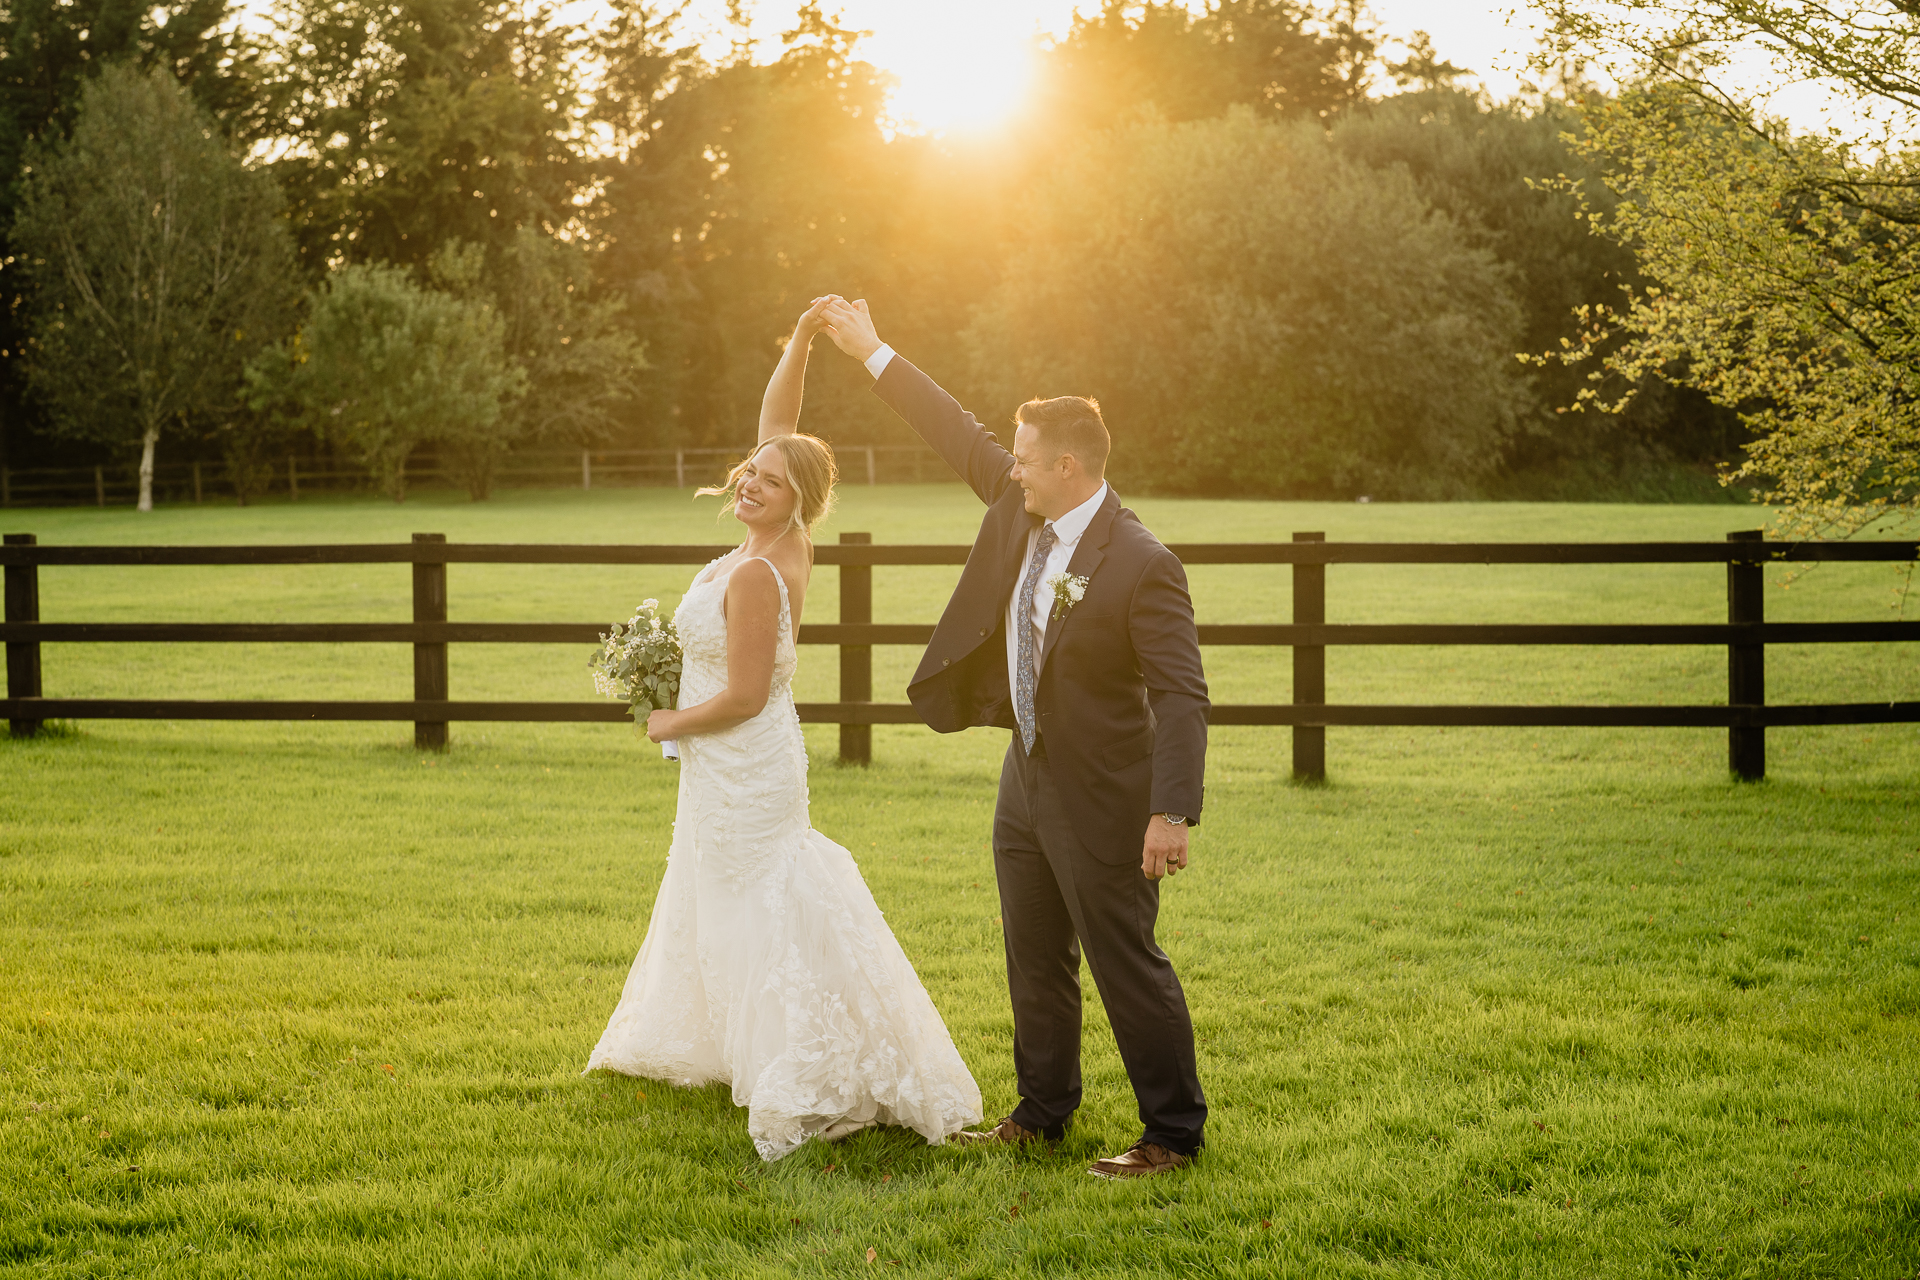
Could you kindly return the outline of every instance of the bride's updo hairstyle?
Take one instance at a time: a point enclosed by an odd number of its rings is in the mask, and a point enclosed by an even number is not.
[[[796,498],[790,521],[791,529],[810,534],[815,525],[833,509],[838,473],[832,450],[826,442],[810,434],[792,433],[772,437],[755,448],[754,453],[731,470],[724,485],[697,489],[697,496],[721,496],[724,501],[722,517],[732,510],[738,486],[754,456],[767,447],[777,448],[786,464],[788,479]]]

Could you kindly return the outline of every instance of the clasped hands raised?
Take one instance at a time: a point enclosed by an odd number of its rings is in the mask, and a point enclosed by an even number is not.
[[[807,342],[816,334],[824,331],[841,351],[864,363],[880,346],[866,299],[848,300],[841,296],[829,294],[814,299],[795,325],[794,337]]]

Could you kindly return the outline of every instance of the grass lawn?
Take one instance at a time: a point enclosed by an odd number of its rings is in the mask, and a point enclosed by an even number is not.
[[[938,1148],[887,1130],[762,1166],[726,1093],[579,1073],[637,950],[669,841],[675,774],[623,726],[455,725],[450,754],[417,756],[408,726],[93,722],[0,749],[0,1272],[34,1276],[1166,1275],[1912,1277],[1920,1272],[1920,726],[1772,730],[1767,784],[1729,783],[1723,730],[1330,730],[1328,787],[1289,786],[1284,729],[1216,729],[1195,869],[1166,886],[1161,925],[1193,1005],[1212,1113],[1209,1150],[1190,1172],[1145,1184],[1103,1184],[1083,1167],[1138,1135],[1132,1100],[1089,981],[1085,1106],[1066,1144],[1048,1156]],[[1003,733],[877,728],[872,770],[836,768],[827,727],[810,729],[815,825],[852,849],[998,1117],[1015,1101],[987,826]],[[0,524],[56,543],[400,540],[416,529],[495,541],[724,541],[681,493],[623,491],[227,508],[3,512]],[[1331,621],[1682,621],[1724,618],[1724,572],[1716,567],[1339,567],[1328,573]],[[1330,654],[1334,701],[1723,701],[1724,650],[1376,649]],[[1326,505],[1149,500],[1136,505],[1167,540],[1264,540],[1320,528],[1333,539],[1717,539],[1759,513],[1718,507]],[[404,619],[409,575],[398,566],[42,570],[43,617],[71,619]],[[411,665],[404,646],[49,646],[48,695],[406,697]],[[451,567],[452,618],[611,620],[647,594],[672,602],[692,569]],[[1769,696],[1780,702],[1920,697],[1916,654],[1865,645],[1770,649]],[[583,651],[558,646],[455,646],[453,697],[589,698]],[[979,511],[957,488],[850,488],[834,525],[893,541],[964,541]],[[1833,565],[1768,594],[1770,618],[1885,618],[1895,579],[1886,566]],[[1200,566],[1192,574],[1202,621],[1286,621],[1287,570]],[[1212,649],[1206,655],[1217,701],[1284,700],[1285,651]],[[877,570],[877,620],[932,620],[957,569]],[[831,653],[802,653],[801,697],[833,696]],[[879,651],[879,696],[899,698],[912,653]],[[821,571],[807,615],[834,618],[834,572]]]

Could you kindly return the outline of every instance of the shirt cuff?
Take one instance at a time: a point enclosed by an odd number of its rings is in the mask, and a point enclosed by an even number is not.
[[[882,343],[864,362],[866,368],[872,377],[877,380],[894,357],[895,351],[890,345]]]

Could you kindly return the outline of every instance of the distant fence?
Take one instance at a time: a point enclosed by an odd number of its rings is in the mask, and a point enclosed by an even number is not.
[[[1773,562],[1920,560],[1919,542],[1777,543],[1743,530],[1724,542],[1419,544],[1326,542],[1322,533],[1296,533],[1291,543],[1173,545],[1185,564],[1292,565],[1292,624],[1200,624],[1200,644],[1289,647],[1293,653],[1293,702],[1213,706],[1211,724],[1293,726],[1293,773],[1310,781],[1325,777],[1327,726],[1513,726],[1726,727],[1730,770],[1743,780],[1764,778],[1768,727],[1920,721],[1920,702],[1768,705],[1765,690],[1766,645],[1920,641],[1920,622],[1764,622],[1763,564]],[[412,543],[305,546],[40,546],[32,534],[8,534],[0,551],[5,571],[6,714],[15,735],[32,735],[46,719],[413,720],[417,747],[444,750],[452,721],[630,722],[627,707],[605,702],[475,702],[450,699],[447,658],[449,643],[595,644],[609,623],[447,622],[447,564],[703,564],[731,549],[726,546],[448,544],[440,534],[415,534]],[[1729,619],[1723,624],[1326,624],[1327,566],[1361,564],[1670,564],[1725,563]],[[1325,650],[1328,646],[1726,645],[1729,699],[1725,705],[1344,705],[1326,703]],[[401,563],[412,565],[413,619],[410,623],[60,623],[39,618],[38,567]],[[414,698],[410,701],[210,701],[43,698],[39,673],[42,643],[314,642],[409,643],[414,647]],[[872,724],[919,722],[910,705],[872,702],[872,646],[925,646],[933,627],[871,621],[873,565],[962,565],[972,549],[963,545],[873,545],[869,533],[845,533],[839,544],[816,547],[816,563],[840,568],[840,621],[801,626],[797,642],[840,647],[840,699],[798,705],[802,721],[840,724],[841,760],[869,763]]]
[[[517,452],[506,457],[492,479],[498,488],[695,487],[719,482],[733,464],[752,451],[745,445],[736,448],[546,451]],[[138,469],[132,464],[76,468],[0,469],[0,507],[132,504],[138,496]],[[938,456],[921,445],[842,445],[834,447],[843,483],[869,484],[952,480],[952,474]],[[365,470],[325,467],[291,456],[275,464],[265,492],[297,501],[303,492],[364,491],[375,487]],[[234,493],[222,464],[210,462],[157,463],[153,480],[156,502],[197,503]],[[410,463],[405,475],[407,488],[458,487],[460,482],[444,467]]]

